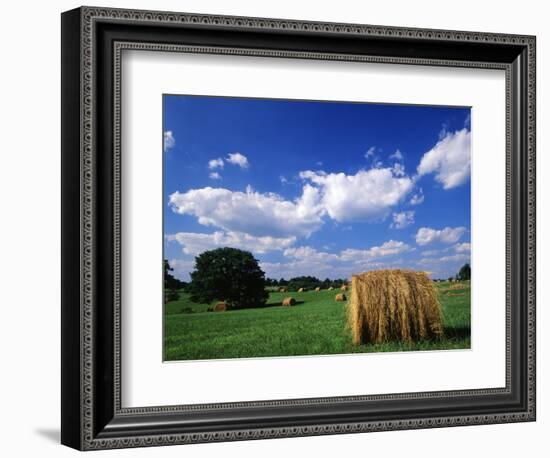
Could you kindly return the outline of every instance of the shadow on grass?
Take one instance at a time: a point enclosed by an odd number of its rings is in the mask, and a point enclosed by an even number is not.
[[[281,302],[277,302],[267,303],[266,304],[261,306],[255,307],[253,308],[259,308],[278,307],[282,307],[282,300]],[[295,302],[291,307],[295,306],[306,303],[302,300],[295,300]]]
[[[444,332],[446,338],[449,338],[462,339],[470,337],[471,333],[471,328],[469,327],[445,327]]]

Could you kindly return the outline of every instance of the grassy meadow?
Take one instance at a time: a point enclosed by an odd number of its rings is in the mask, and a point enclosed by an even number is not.
[[[211,304],[197,304],[190,301],[186,293],[181,292],[178,300],[165,304],[165,361],[308,355],[317,355],[397,351],[458,349],[470,349],[470,283],[453,284],[439,281],[436,285],[443,310],[445,337],[437,341],[421,341],[412,343],[394,342],[353,346],[346,318],[346,303],[334,302],[335,295],[341,291],[331,290],[280,293],[271,291],[266,306],[259,308],[218,312],[207,312]],[[294,297],[298,304],[291,307],[281,307],[284,297]]]

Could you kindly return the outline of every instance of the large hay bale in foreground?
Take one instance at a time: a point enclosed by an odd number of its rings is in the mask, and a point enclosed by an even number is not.
[[[336,302],[345,302],[347,299],[346,295],[342,293],[338,294],[336,294],[335,299]]]
[[[351,330],[354,344],[369,343],[378,343],[390,341],[403,341],[410,342],[422,339],[437,338],[443,336],[443,330],[441,306],[438,301],[436,288],[426,273],[409,270],[378,270],[352,276],[352,286],[351,299],[348,310],[348,320]]]
[[[222,311],[226,311],[228,307],[226,302],[220,301],[222,302],[215,303],[217,304],[213,307],[213,311],[217,312]]]
[[[286,307],[289,306],[294,306],[296,303],[295,299],[292,297],[288,297],[284,299],[282,303],[282,306]]]

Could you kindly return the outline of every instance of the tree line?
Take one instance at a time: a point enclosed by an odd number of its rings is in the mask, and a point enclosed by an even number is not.
[[[265,305],[269,296],[268,289],[284,288],[290,292],[297,291],[302,288],[308,290],[317,288],[326,289],[331,287],[338,288],[348,283],[347,279],[327,279],[321,280],[313,276],[299,276],[288,279],[276,279],[266,278],[256,258],[249,252],[234,248],[225,247],[203,252],[195,258],[195,269],[191,274],[191,281],[187,283],[175,278],[172,274],[173,270],[168,261],[164,259],[164,303],[178,300],[180,289],[188,293],[191,301],[199,303],[209,303],[215,300],[226,302],[231,308],[240,308],[259,307]],[[470,279],[471,274],[470,265],[466,263],[459,271],[454,279],[462,281]]]

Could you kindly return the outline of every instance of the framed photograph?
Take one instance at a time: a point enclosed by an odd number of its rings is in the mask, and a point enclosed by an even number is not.
[[[535,418],[535,37],[515,35],[82,7],[62,14],[62,444],[84,450],[529,421]]]

